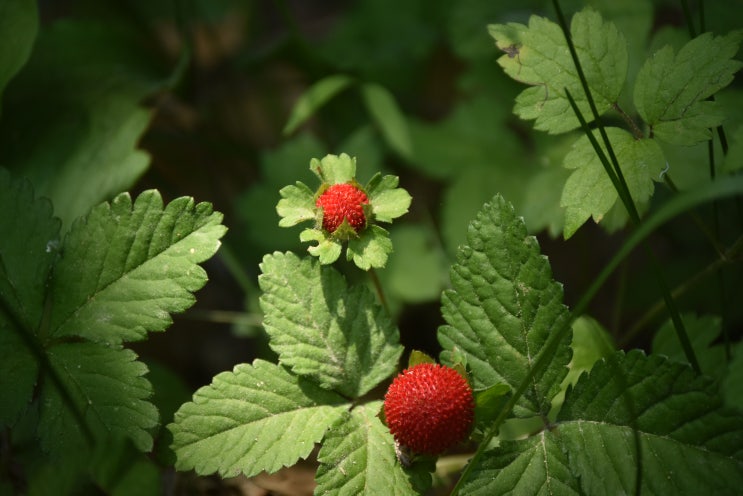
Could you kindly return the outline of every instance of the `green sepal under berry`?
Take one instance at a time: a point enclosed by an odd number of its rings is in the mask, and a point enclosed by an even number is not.
[[[327,155],[321,159],[311,159],[310,168],[320,181],[320,185],[314,192],[307,186],[300,182],[285,187],[280,190],[281,199],[275,208],[280,217],[279,226],[290,227],[306,221],[314,221],[314,226],[300,232],[300,241],[318,243],[308,248],[310,254],[319,258],[321,264],[330,264],[338,260],[343,250],[343,244],[347,244],[346,258],[365,270],[384,267],[392,250],[392,243],[386,230],[376,225],[375,222],[390,222],[408,212],[412,197],[403,189],[398,187],[397,176],[376,174],[364,187],[356,180],[356,160],[344,153],[338,155]],[[333,185],[349,184],[365,195],[368,200],[354,206],[358,213],[363,212],[363,223],[350,223],[347,217],[329,229],[323,227],[324,212],[318,201]]]

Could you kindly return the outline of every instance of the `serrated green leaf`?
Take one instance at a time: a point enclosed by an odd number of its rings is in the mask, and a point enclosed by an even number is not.
[[[133,204],[129,194],[120,194],[112,202],[99,205],[83,220],[76,222],[64,241],[63,254],[55,269],[52,285],[55,297],[50,326],[52,336],[80,336],[95,341],[110,343],[143,339],[148,331],[162,331],[172,323],[170,314],[183,311],[196,301],[192,293],[201,288],[207,281],[206,273],[198,264],[208,259],[215,253],[226,230],[220,223],[223,216],[206,203],[195,204],[192,198],[182,197],[172,201],[164,208],[159,192],[151,190],[142,193]]]
[[[628,217],[622,210],[624,206],[617,202],[618,195],[588,138],[584,136],[576,141],[571,151],[565,156],[564,167],[574,170],[565,185],[560,203],[565,209],[565,220],[564,237],[569,238],[591,217],[599,224],[613,207],[619,209],[615,214],[625,221],[613,219],[615,225],[623,225]],[[623,129],[609,127],[606,131],[632,197],[639,210],[643,210],[652,195],[654,188],[654,181],[660,180],[660,174],[665,166],[664,154],[655,140],[642,139],[638,140]],[[602,149],[607,152],[602,142]]]
[[[364,270],[368,270],[372,268],[381,268],[385,266],[389,255],[393,250],[392,243],[386,230],[376,225],[371,225],[367,229],[363,236],[349,240],[347,248],[347,259],[352,261],[360,268]]]
[[[354,82],[354,79],[346,75],[338,74],[326,77],[316,82],[302,94],[293,107],[292,112],[282,132],[286,135],[290,134],[306,121],[331,99]]]
[[[520,385],[553,329],[559,328],[569,316],[562,302],[562,287],[553,280],[548,260],[540,254],[537,240],[527,234],[523,221],[516,216],[512,206],[497,196],[484,206],[468,229],[467,244],[461,248],[451,272],[452,289],[445,291],[442,300],[442,312],[447,324],[439,329],[438,336],[443,349],[442,361],[448,363],[455,347],[466,354],[475,389],[487,388],[497,383],[505,383],[515,390]],[[558,390],[570,360],[570,336],[566,335],[547,367],[539,373],[514,408],[514,415],[521,417],[546,414],[549,410],[549,402]]]
[[[408,192],[402,188],[398,188],[399,179],[397,176],[387,175],[383,176],[378,173],[370,180],[365,189],[373,209],[374,219],[378,221],[387,222],[392,222],[392,220],[403,215],[407,212],[412,200],[412,198]]]
[[[34,340],[33,334],[41,321],[45,302],[45,287],[59,244],[59,220],[52,217],[51,204],[45,199],[36,199],[30,184],[24,180],[13,180],[7,170],[0,168],[0,261],[0,388],[3,392],[3,399],[0,403],[0,426],[12,425],[25,410],[31,401],[39,365],[29,343]]]
[[[362,97],[368,111],[380,130],[390,148],[404,157],[410,157],[412,153],[412,144],[406,119],[389,90],[377,83],[365,83],[360,88]]]
[[[320,388],[311,382],[291,374],[283,367],[257,359],[252,365],[243,364],[236,366],[232,372],[224,372],[214,377],[211,385],[200,388],[194,395],[193,401],[185,404],[176,412],[174,422],[167,427],[173,434],[173,448],[177,456],[176,469],[181,470],[193,469],[200,474],[209,474],[217,472],[225,478],[242,473],[250,477],[263,471],[274,472],[308,456],[316,443],[321,441],[327,430],[341,415],[348,406],[339,395]]]
[[[0,259],[0,294],[1,306],[29,330],[37,328],[42,315],[46,288],[45,284],[58,250],[60,224],[59,219],[52,217],[52,204],[46,199],[34,198],[34,192],[29,182],[25,180],[13,180],[7,170],[0,168]]]
[[[658,137],[675,144],[690,145],[709,139],[710,135],[704,126],[714,127],[722,122],[723,115],[712,102],[702,102],[707,98],[732,82],[734,73],[743,66],[741,62],[732,59],[736,54],[743,36],[743,31],[735,31],[723,36],[714,37],[712,33],[705,33],[690,41],[675,54],[671,46],[666,45],[647,60],[637,75],[634,92],[635,105],[642,118],[655,130]]]
[[[317,473],[315,494],[338,495],[363,495],[396,496],[424,494],[431,486],[431,475],[421,468],[403,469],[396,458],[393,438],[386,426],[377,417],[383,403],[376,401],[368,404],[361,405],[346,413],[331,427],[318,454],[319,467]]]
[[[696,376],[689,366],[671,362],[659,356],[645,356],[640,350],[625,354],[620,352],[598,362],[568,393],[556,423],[546,430],[524,440],[504,442],[485,453],[462,489],[465,494],[580,494],[591,495],[640,493],[655,495],[737,494],[743,479],[743,417],[723,408],[714,383],[707,378]],[[639,473],[642,481],[637,485],[635,479]],[[638,441],[642,455],[637,457]]]
[[[486,496],[496,494],[570,496],[582,495],[578,482],[571,473],[567,455],[563,452],[559,435],[548,431],[544,431],[525,440],[517,441],[505,441],[496,449],[486,451],[479,464],[472,471],[471,477],[462,485],[460,493],[469,495]]]
[[[559,436],[568,452],[572,471],[580,478],[582,490],[587,494],[634,493],[638,462],[642,479],[640,488],[643,494],[736,494],[743,483],[743,417],[723,409],[714,383],[707,378],[696,376],[689,366],[670,362],[659,356],[645,356],[640,350],[625,354],[620,353],[608,360],[601,361],[568,392],[558,419]],[[638,460],[635,439],[639,439],[642,455]]]
[[[85,452],[87,447],[84,427],[97,441],[112,436],[127,436],[139,450],[148,451],[152,448],[152,437],[149,430],[157,425],[158,417],[157,409],[147,399],[152,395],[152,387],[144,376],[148,370],[144,364],[136,360],[136,354],[130,350],[109,348],[90,342],[77,343],[64,343],[51,346],[47,351],[50,363],[61,381],[74,406],[82,415],[86,427],[81,426],[64,397],[51,381],[44,381],[40,395],[39,435],[44,447],[57,455],[68,453]]]
[[[317,260],[308,258],[302,259],[291,253],[274,253],[263,258],[259,283],[263,294],[259,301],[265,314],[264,325],[271,339],[271,348],[279,354],[280,362],[291,368],[294,373],[311,378],[323,388],[334,390],[354,399],[364,394],[395,372],[402,349],[397,329],[366,286],[348,286],[343,276],[334,269],[323,266]]]
[[[583,115],[592,115],[579,79],[562,30],[558,24],[538,16],[530,16],[528,27],[517,23],[502,25],[491,25],[487,28],[500,49],[507,53],[497,60],[508,75],[516,80],[534,87],[523,91],[516,99],[514,112],[522,118],[535,121],[534,128],[554,134],[576,129],[580,125],[573,113],[565,94],[565,89],[570,91]],[[624,37],[611,22],[604,22],[596,11],[587,8],[573,16],[570,32],[584,73],[599,114],[606,112],[617,101],[626,77],[628,65],[627,47]]]
[[[276,207],[276,211],[280,217],[279,224],[280,227],[290,227],[302,222],[315,219],[315,211],[314,192],[307,186],[299,181],[294,185],[284,186],[279,192],[281,198]]]
[[[314,256],[318,257],[321,264],[328,265],[336,261],[340,256],[342,249],[342,244],[334,238],[326,236],[323,232],[318,229],[305,229],[300,234],[300,241],[304,242],[313,241],[318,241],[317,245],[308,247],[307,251]]]
[[[31,52],[38,29],[38,14],[37,3],[33,0],[0,0],[0,33],[3,33],[5,41],[0,46],[0,102],[2,102],[2,96],[5,86],[26,62]],[[0,115],[3,109],[0,105]]]

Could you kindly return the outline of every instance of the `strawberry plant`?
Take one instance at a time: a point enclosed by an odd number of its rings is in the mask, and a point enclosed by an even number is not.
[[[0,49],[0,388],[0,494],[209,494],[273,484],[275,494],[737,494],[743,484],[743,315],[736,299],[741,289],[743,122],[740,117],[741,22],[717,5],[661,2],[526,2],[518,8],[493,2],[360,1],[347,9],[330,33],[317,42],[293,19],[294,4],[278,2],[268,20],[282,19],[288,34],[278,42],[257,38],[261,10],[233,1],[148,6],[147,2],[68,2],[72,16],[29,0],[0,0],[0,30],[14,42]],[[288,67],[292,83],[301,72],[304,91],[283,114],[266,103],[289,101],[275,89]],[[201,360],[173,366],[184,349],[199,349]],[[199,202],[176,192],[186,185],[212,201]],[[245,96],[262,90],[259,104]]]

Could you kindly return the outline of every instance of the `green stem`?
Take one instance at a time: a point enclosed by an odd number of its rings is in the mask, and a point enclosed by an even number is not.
[[[635,205],[613,149],[603,126],[581,65],[566,22],[557,0],[552,0],[579,78],[595,121],[598,127],[607,151],[611,159],[611,166],[606,158],[567,88],[565,88],[565,92],[572,108],[582,127],[584,132],[589,139],[612,182],[630,217],[635,226],[640,225],[640,219],[638,211]],[[699,364],[677,307],[668,290],[668,286],[657,259],[651,249],[645,245],[645,250],[673,323],[678,338],[689,362],[697,373],[701,372]]]
[[[385,310],[388,315],[390,315],[390,311],[384,291],[377,273],[374,268],[370,268],[368,271],[370,277],[372,281],[379,299],[380,303]]]

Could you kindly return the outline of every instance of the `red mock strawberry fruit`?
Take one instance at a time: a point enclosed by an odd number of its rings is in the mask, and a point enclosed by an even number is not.
[[[399,446],[416,454],[438,455],[465,439],[469,435],[474,419],[474,400],[472,391],[466,379],[455,369],[437,364],[429,363],[421,363],[406,369],[393,380],[386,394],[384,402],[384,414],[386,422],[395,440]]]
[[[351,183],[344,183],[330,185],[316,200],[316,206],[323,209],[322,227],[329,233],[333,233],[340,227],[344,220],[354,229],[357,233],[365,227],[367,221],[363,206],[369,204],[368,196],[360,189]]]

